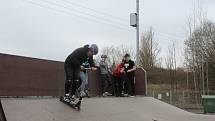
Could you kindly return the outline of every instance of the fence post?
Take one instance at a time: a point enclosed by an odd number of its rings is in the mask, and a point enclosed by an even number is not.
[[[172,91],[170,89],[170,94],[169,98],[170,100],[170,104],[172,104]]]
[[[183,101],[182,99],[182,105],[184,109],[185,99],[185,93],[183,89],[182,94],[183,99],[182,97]]]
[[[152,92],[153,99],[155,97],[154,93],[154,89]]]

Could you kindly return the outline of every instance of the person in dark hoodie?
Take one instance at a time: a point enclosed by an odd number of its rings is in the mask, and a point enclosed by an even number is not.
[[[130,55],[129,54],[125,54],[124,59],[125,59],[124,64],[124,69],[126,76],[124,86],[124,96],[126,96],[130,95],[130,97],[134,97],[135,93],[135,78],[134,80],[135,75],[135,71],[136,69],[134,61],[133,62],[130,58]]]
[[[98,46],[95,44],[91,44],[93,45],[86,45],[83,47],[79,48],[75,50],[66,58],[64,66],[65,71],[66,75],[65,90],[64,101],[69,102],[73,101],[73,100],[75,96],[76,91],[79,87],[81,83],[80,82],[79,78],[80,76],[80,70],[82,63],[88,61],[91,66],[92,71],[93,70],[96,70],[95,65],[93,59],[93,55],[96,55],[98,52]]]

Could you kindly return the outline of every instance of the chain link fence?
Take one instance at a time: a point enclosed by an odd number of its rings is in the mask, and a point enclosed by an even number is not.
[[[170,104],[185,110],[192,111],[192,112],[196,110],[196,111],[201,112],[203,111],[202,100],[201,98],[202,94],[201,92],[197,91],[160,91],[150,90],[152,91],[148,91],[148,96],[153,97],[162,101]],[[214,92],[210,92],[210,94],[215,94]]]

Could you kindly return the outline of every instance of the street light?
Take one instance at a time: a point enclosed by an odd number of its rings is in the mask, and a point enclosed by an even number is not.
[[[139,59],[139,0],[136,0],[136,13],[131,13],[130,16],[130,26],[135,27],[136,27],[136,65],[139,65],[140,60]]]

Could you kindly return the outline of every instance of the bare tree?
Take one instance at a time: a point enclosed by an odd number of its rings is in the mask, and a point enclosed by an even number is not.
[[[101,54],[104,54],[108,56],[107,60],[110,66],[115,66],[115,64],[120,63],[123,58],[123,56],[127,53],[129,53],[130,54],[132,59],[134,59],[136,58],[132,55],[135,55],[133,50],[130,48],[126,46],[122,45],[118,46],[112,46],[106,47],[102,49]],[[99,55],[96,60],[98,61],[100,60],[100,56],[102,55]]]
[[[197,10],[196,10],[193,16],[193,18],[190,18],[188,23],[189,29],[189,37],[185,42],[185,56],[186,64],[189,68],[193,70],[194,81],[194,85],[195,91],[200,90],[204,95],[205,93],[205,86],[209,94],[209,85],[210,81],[209,80],[209,76],[213,77],[209,73],[214,71],[215,67],[215,23],[212,22],[208,20],[204,13],[203,13],[201,8]],[[211,71],[208,70],[210,69]]]
[[[176,55],[176,50],[175,43],[173,40],[172,43],[169,45],[167,55],[165,61],[166,66],[169,72],[170,81],[171,85],[171,89],[173,90],[177,90],[177,85],[176,74],[177,70]]]
[[[158,43],[154,38],[154,33],[151,27],[148,31],[142,35],[141,39],[140,56],[140,65],[146,69],[147,70],[149,70],[152,69],[155,65],[156,67],[158,63],[159,65],[160,58],[158,58],[158,56],[160,52],[161,48],[160,50]]]

